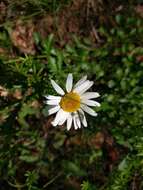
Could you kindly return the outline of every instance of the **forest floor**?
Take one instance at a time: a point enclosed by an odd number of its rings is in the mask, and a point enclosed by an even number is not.
[[[2,0],[0,3],[0,126],[0,190],[42,190],[46,189],[51,190],[61,190],[65,189],[72,190],[143,190],[143,149],[143,81],[142,83],[143,69],[143,5],[139,2],[125,1],[83,0],[39,0]],[[77,80],[84,75],[88,75],[89,78],[95,82],[94,88],[102,95],[99,99],[101,106],[97,111],[99,116],[95,119],[88,117],[88,128],[83,128],[76,131],[73,129],[67,132],[64,125],[58,128],[52,127],[51,123],[53,116],[47,116],[48,109],[44,102],[44,95],[53,93],[50,82],[51,78],[63,85],[67,75],[71,71]]]

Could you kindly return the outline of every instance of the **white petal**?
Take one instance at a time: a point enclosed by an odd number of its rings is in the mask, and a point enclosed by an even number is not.
[[[97,102],[92,100],[82,100],[82,103],[87,105],[90,106],[95,106],[100,107],[100,103]]]
[[[53,126],[57,126],[61,118],[64,113],[64,112],[61,108],[57,113],[55,118],[54,121],[51,122]]]
[[[67,92],[70,92],[72,90],[73,82],[73,78],[72,74],[68,74],[67,80],[66,83],[66,88]]]
[[[78,128],[81,128],[81,124],[79,116],[77,116],[76,119],[76,121]]]
[[[84,93],[86,91],[93,85],[93,81],[90,81],[88,80],[84,82],[80,85],[76,87],[73,91],[74,91],[80,94],[80,95]]]
[[[75,130],[79,128],[81,128],[81,124],[80,119],[78,113],[75,113],[74,117],[73,115],[74,125]]]
[[[59,125],[63,125],[64,123],[67,119],[69,115],[69,113],[68,112],[64,112],[61,118],[60,119],[59,123],[57,124]]]
[[[84,111],[93,116],[97,116],[97,114],[94,110],[87,106],[82,104],[81,107]]]
[[[67,130],[70,130],[72,125],[72,120],[73,120],[71,115],[70,113],[67,119]]]
[[[85,76],[79,80],[74,86],[74,88],[75,88],[80,85],[84,82],[86,81],[87,77],[88,76]]]
[[[86,126],[87,128],[87,123],[86,118],[84,113],[81,109],[79,110],[80,118],[85,128]]]
[[[45,96],[46,99],[53,100],[61,99],[61,97],[59,96],[47,95],[49,96]]]
[[[51,80],[51,83],[53,87],[58,94],[63,95],[65,94],[62,88],[53,80]]]
[[[60,103],[60,99],[56,99],[54,100],[48,100],[44,101],[47,103],[45,104],[52,105],[58,105]]]
[[[76,116],[73,116],[74,127],[76,131],[78,128],[78,126],[76,120]]]
[[[94,83],[93,81],[90,81],[89,85],[87,86],[82,90],[81,90],[79,94],[81,95],[87,91]]]
[[[74,88],[73,91],[80,92],[80,90],[81,90],[87,86],[88,86],[90,82],[91,81],[87,80],[86,81]]]
[[[95,92],[87,92],[81,95],[81,99],[89,99],[96,98],[100,96],[99,93]]]
[[[51,115],[57,112],[58,110],[59,112],[60,106],[56,106],[48,110],[48,115]]]

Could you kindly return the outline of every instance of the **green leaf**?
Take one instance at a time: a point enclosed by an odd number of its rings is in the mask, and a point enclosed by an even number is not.
[[[82,169],[79,167],[80,166],[75,163],[70,161],[63,161],[63,166],[66,171],[69,175],[80,176],[81,177],[82,176],[86,176],[86,172]]]

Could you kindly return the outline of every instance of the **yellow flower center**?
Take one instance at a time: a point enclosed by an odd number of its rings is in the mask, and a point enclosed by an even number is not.
[[[61,98],[60,105],[61,107],[64,111],[69,112],[73,112],[77,111],[80,107],[80,97],[77,93],[73,92],[71,92],[66,94]]]

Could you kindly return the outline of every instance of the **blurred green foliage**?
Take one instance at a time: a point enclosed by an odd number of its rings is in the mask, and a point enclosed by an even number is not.
[[[141,180],[143,176],[143,79],[142,81],[143,73],[143,22],[141,19],[134,17],[127,18],[121,15],[117,15],[115,19],[116,26],[110,30],[103,27],[99,28],[98,32],[102,40],[100,46],[98,47],[87,39],[80,40],[76,36],[72,45],[67,44],[62,48],[57,48],[53,34],[49,35],[48,39],[42,41],[39,36],[35,34],[35,41],[39,49],[39,54],[34,56],[29,55],[12,59],[7,59],[7,57],[1,56],[0,61],[0,85],[8,91],[8,96],[0,96],[0,184],[10,189],[26,189],[30,190],[55,189],[76,189],[76,183],[79,183],[82,190],[130,190],[134,176],[137,175]],[[46,117],[48,108],[44,103],[44,95],[55,93],[51,87],[50,81],[51,77],[64,87],[66,77],[69,72],[73,74],[76,81],[84,75],[95,82],[93,89],[101,94],[100,101],[102,106],[97,110],[99,114],[97,118],[88,117],[88,127],[81,130],[67,132],[65,128],[55,128],[50,126],[50,118]],[[94,143],[91,143],[91,138],[95,136],[100,131],[107,131],[113,137],[120,156],[114,164],[108,157],[108,150],[104,146],[97,149]],[[3,30],[0,34],[0,40],[4,44],[10,44],[6,37],[6,35]],[[142,180],[139,181],[139,190],[143,188]],[[112,165],[112,169],[109,170],[108,165]]]

